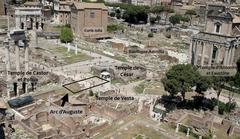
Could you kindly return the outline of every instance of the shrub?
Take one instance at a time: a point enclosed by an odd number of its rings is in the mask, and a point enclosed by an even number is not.
[[[171,38],[171,34],[167,33],[165,36],[167,36],[165,37],[170,39]]]
[[[113,12],[111,13],[110,14],[111,17],[115,17],[116,14]]]
[[[169,18],[169,20],[173,25],[178,24],[179,24],[182,18],[182,16],[177,14],[172,16]]]
[[[107,30],[108,32],[112,32],[120,30],[124,30],[124,26],[122,25],[116,24],[112,24],[107,26]]]
[[[89,96],[94,96],[94,94],[92,90],[89,91]]]
[[[236,103],[234,102],[230,102],[226,103],[226,104],[220,101],[219,100],[218,113],[222,115],[225,113],[223,112],[229,113],[236,108]]]
[[[149,33],[148,36],[150,38],[154,36],[153,33]]]
[[[225,106],[224,103],[219,103],[218,109],[218,113],[221,115],[223,115],[225,110]]]
[[[117,19],[121,19],[121,14],[119,13],[116,14]]]

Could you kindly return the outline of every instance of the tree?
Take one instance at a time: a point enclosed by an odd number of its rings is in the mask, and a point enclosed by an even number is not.
[[[148,15],[148,8],[147,8],[143,6],[137,6],[129,5],[125,7],[123,8],[125,8],[125,12],[124,12],[122,17],[126,22],[134,24],[138,24],[141,21],[145,23],[147,23]]]
[[[164,89],[169,92],[172,97],[178,93],[179,91],[180,93],[180,86],[179,82],[175,79],[169,79],[165,78],[162,80],[164,87]]]
[[[207,91],[207,90],[211,85],[210,84],[210,80],[206,77],[200,76],[198,80],[196,82],[196,90],[194,90],[200,94],[203,94],[201,93]]]
[[[186,16],[182,16],[181,21],[183,21],[183,24],[185,24],[185,22],[189,22],[190,20],[190,18]]]
[[[225,77],[215,76],[213,76],[212,79],[212,85],[213,89],[217,92],[217,102],[218,100],[217,104],[219,107],[219,97],[221,93],[223,88],[226,81]]]
[[[223,115],[225,110],[225,104],[221,102],[220,104],[218,101],[218,113],[221,115]]]
[[[236,104],[237,106],[236,102],[227,102],[225,107],[225,111],[228,113],[229,113],[236,108]]]
[[[60,38],[61,42],[65,43],[69,43],[73,41],[73,34],[70,28],[68,27],[63,27],[61,31]]]
[[[231,85],[235,87],[240,88],[240,57],[236,63],[237,67],[237,73],[236,74],[232,79],[230,83]]]
[[[184,101],[185,101],[185,92],[190,91],[192,87],[193,87],[197,84],[196,83],[200,76],[196,68],[189,64],[185,65],[183,64],[179,64],[181,65],[176,65],[171,68],[166,74],[166,77],[162,80],[165,90],[169,92],[171,94],[175,94],[179,92],[180,92]]]
[[[179,24],[182,18],[182,16],[178,14],[174,15],[169,18],[169,20],[173,25],[178,24]]]
[[[191,24],[192,18],[193,17],[191,16],[196,15],[196,11],[194,10],[187,10],[185,13],[185,15],[188,15],[190,19],[190,27],[192,23]]]

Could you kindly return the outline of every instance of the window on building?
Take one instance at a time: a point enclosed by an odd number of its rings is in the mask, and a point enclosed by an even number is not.
[[[90,12],[90,17],[93,18],[95,18],[95,12],[93,11]]]
[[[219,33],[220,31],[220,25],[216,25],[216,33]]]
[[[217,22],[216,24],[215,22],[215,33],[220,33],[221,25],[221,24]]]

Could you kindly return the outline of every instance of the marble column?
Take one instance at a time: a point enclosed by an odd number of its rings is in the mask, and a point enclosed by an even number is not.
[[[25,16],[24,19],[24,30],[27,30],[27,16]]]
[[[78,48],[76,43],[75,45],[75,55],[79,54],[78,53]]]
[[[210,49],[210,53],[209,57],[208,66],[211,66],[212,64],[212,60],[213,48],[213,44],[209,44],[209,45],[211,48]]]
[[[35,32],[36,28],[36,17],[33,17],[33,21],[32,26],[33,24],[33,29]]]
[[[15,58],[16,62],[16,71],[19,72],[20,72],[20,56],[19,51],[20,53],[20,47],[19,49],[18,43],[16,43],[15,48],[15,56],[16,60]],[[19,92],[19,86],[18,88],[19,84],[18,82],[17,85],[17,93],[16,91],[18,97],[20,95]],[[16,77],[19,78],[19,76]]]
[[[189,52],[189,56],[188,63],[192,64],[192,54],[193,50],[194,40],[191,40],[190,45]]]
[[[219,48],[218,46],[217,49],[218,47],[217,52],[217,56],[216,63],[218,64],[220,61],[221,48],[222,47]]]
[[[10,71],[10,52],[9,47],[10,49],[9,45],[9,41],[7,40],[4,41],[6,56],[6,68],[7,72]]]
[[[205,46],[206,48],[205,43],[203,43],[202,48],[201,61],[201,66],[204,66],[205,54]]]
[[[232,47],[231,56],[230,65],[233,66],[234,65],[234,61],[235,51],[235,46]]]
[[[228,53],[229,47],[225,47],[224,61],[223,64],[225,66],[227,66],[228,57]]]
[[[190,128],[187,128],[187,132],[186,136],[189,137],[190,133]]]
[[[7,97],[10,98],[10,92],[8,88],[9,81],[11,80],[11,76],[7,73],[9,72],[11,67],[10,64],[10,55],[9,44],[9,40],[8,39],[4,41],[5,48],[6,54],[6,70],[7,74],[6,72],[7,76]]]
[[[26,73],[29,69],[29,48],[30,47],[26,46],[27,45],[26,43],[24,49],[25,55],[25,71]]]
[[[42,31],[43,30],[42,25],[42,19],[40,17],[39,24],[39,31]]]
[[[178,122],[175,130],[176,133],[178,133],[179,129],[179,124]]]
[[[198,59],[198,52],[199,46],[198,45],[198,41],[195,42],[195,47],[194,60],[194,65],[197,65]]]
[[[25,72],[26,74],[29,70],[29,48],[27,42],[28,41],[24,42],[24,47],[25,57],[24,61],[25,67]],[[24,93],[28,93],[28,84],[26,80],[25,89],[24,91],[26,92]],[[28,78],[27,76],[26,78]]]
[[[16,62],[16,71],[19,72],[20,70],[20,54],[19,53],[20,49],[18,45],[19,44],[15,45],[15,56],[16,60],[15,58]]]
[[[232,48],[230,47],[228,51],[228,55],[227,66],[230,66],[231,65],[230,60],[231,62],[231,56]]]
[[[15,18],[16,28],[19,29],[21,28],[21,21],[20,16],[16,16]]]

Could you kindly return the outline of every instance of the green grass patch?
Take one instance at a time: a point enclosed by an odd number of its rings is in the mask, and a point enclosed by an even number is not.
[[[145,88],[146,87],[142,84],[139,85],[134,88],[134,89],[136,93],[141,94],[142,94]]]
[[[139,135],[134,138],[136,139],[143,139],[145,138],[141,135]]]
[[[114,84],[121,83],[121,81],[116,79],[112,79],[114,80],[111,80],[111,84]]]
[[[43,30],[47,32],[55,32],[60,33],[62,29],[63,28],[67,26],[66,24],[66,26],[62,25],[56,25],[58,26],[54,25],[50,25],[48,24],[44,26]]]
[[[112,56],[105,54],[101,51],[97,50],[93,51],[92,49],[84,47],[79,47],[83,50],[84,50],[96,53],[102,55],[107,56],[105,57],[109,57],[116,60],[123,62],[128,62],[128,61],[125,57],[117,55],[118,56]]]
[[[111,24],[107,26],[107,31],[109,32],[113,32],[121,30],[124,30],[124,26],[120,24]]]
[[[71,50],[70,52],[67,52],[67,48],[63,47],[54,47],[50,49],[52,50],[52,51],[61,55],[61,57],[67,65],[68,64],[72,64],[78,62],[89,60],[93,59],[93,57],[87,55],[79,52],[78,53],[76,56],[75,51]]]
[[[127,59],[125,57],[121,56],[115,56],[111,58],[124,62],[127,62]]]

